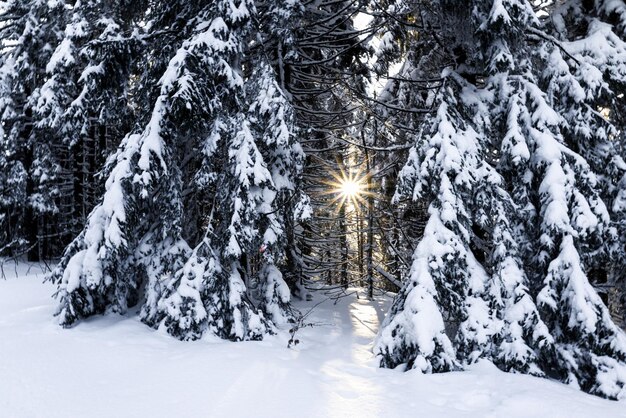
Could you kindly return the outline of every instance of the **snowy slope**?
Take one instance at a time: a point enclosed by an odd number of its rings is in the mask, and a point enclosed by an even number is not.
[[[218,341],[181,342],[152,330],[139,322],[135,317],[101,317],[87,321],[70,330],[59,329],[53,318],[52,286],[41,283],[41,268],[19,265],[17,279],[13,267],[4,265],[7,280],[0,279],[0,417],[334,417],[607,417],[626,417],[626,402],[605,401],[560,384],[532,377],[502,373],[484,361],[467,372],[426,375],[377,368],[370,352],[372,340],[389,301],[371,303],[353,296],[333,305],[332,301],[323,302],[310,317],[318,326],[305,328],[297,334],[301,342],[295,349],[286,349],[287,334],[259,342],[233,343]],[[300,310],[306,310],[324,298],[319,293],[313,301],[299,303]]]

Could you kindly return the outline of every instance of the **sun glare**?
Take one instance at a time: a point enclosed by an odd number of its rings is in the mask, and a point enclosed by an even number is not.
[[[365,196],[366,197],[372,194],[368,189],[369,179],[369,175],[365,174],[361,171],[356,171],[346,172],[342,170],[340,173],[332,173],[333,181],[325,182],[328,188],[323,194],[331,194],[335,196],[329,204],[337,204],[338,210],[346,206],[349,206],[358,212],[361,206],[366,204]]]
[[[361,184],[355,181],[347,179],[339,184],[338,191],[345,197],[350,198],[354,198],[358,196],[361,192],[362,186]]]

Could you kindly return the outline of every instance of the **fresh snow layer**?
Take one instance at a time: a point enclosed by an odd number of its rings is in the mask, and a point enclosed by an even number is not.
[[[207,338],[194,342],[181,342],[151,329],[139,322],[136,315],[96,317],[68,330],[60,328],[53,317],[52,285],[43,283],[41,266],[3,264],[3,268],[6,280],[0,279],[0,417],[117,417],[436,417],[564,417],[626,417],[626,402],[606,401],[561,384],[528,376],[503,373],[487,362],[480,362],[465,372],[423,375],[417,371],[403,372],[378,368],[371,352],[372,343],[390,301],[384,297],[372,303],[353,294],[335,304],[318,291],[312,301],[295,303],[303,313],[323,301],[308,317],[315,326],[303,328],[296,334],[301,343],[288,350],[286,332],[261,342],[230,343]]]

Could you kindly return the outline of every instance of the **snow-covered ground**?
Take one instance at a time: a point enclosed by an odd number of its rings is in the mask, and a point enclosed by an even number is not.
[[[181,342],[147,328],[132,315],[100,317],[84,322],[69,331],[59,328],[52,317],[54,305],[51,295],[53,286],[42,283],[41,267],[22,264],[16,268],[5,265],[6,280],[0,279],[0,418],[25,417],[306,417],[564,417],[626,417],[626,402],[612,402],[593,397],[561,384],[525,376],[502,373],[489,363],[482,362],[465,372],[431,375],[378,369],[370,351],[373,338],[388,306],[388,300],[371,302],[351,296],[334,304],[329,299],[316,308],[309,319],[318,325],[298,331],[300,345],[287,349],[287,333],[259,342],[234,343],[212,340]],[[323,299],[321,292],[311,302],[298,302],[298,308],[305,311]]]

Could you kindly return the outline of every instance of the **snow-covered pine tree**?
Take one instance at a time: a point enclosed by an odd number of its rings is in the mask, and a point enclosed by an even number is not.
[[[504,181],[490,164],[491,148],[490,138],[481,133],[490,126],[487,114],[480,120],[480,112],[484,107],[473,108],[484,94],[457,74],[448,74],[446,90],[435,121],[438,130],[434,134],[425,132],[400,176],[397,199],[403,196],[432,201],[429,211],[430,217],[416,251],[409,280],[394,303],[389,320],[384,323],[377,347],[383,365],[390,366],[387,362],[391,355],[399,356],[396,364],[407,363],[407,349],[386,341],[386,334],[395,330],[389,324],[419,318],[419,309],[414,307],[407,309],[406,300],[412,300],[416,284],[428,277],[435,282],[435,312],[443,318],[447,333],[454,337],[453,358],[457,358],[460,364],[473,362],[481,356],[490,359],[503,369],[543,374],[537,364],[539,357],[550,353],[551,338],[540,318],[529,293],[509,221],[513,207],[510,196],[503,188]],[[415,336],[422,331],[413,330]],[[396,329],[395,335],[403,335]]]
[[[33,132],[34,117],[33,110],[37,100],[37,87],[43,83],[46,65],[58,42],[65,17],[65,1],[50,1],[31,0],[2,2],[3,24],[0,34],[3,44],[0,73],[0,104],[1,132],[0,151],[3,155],[1,189],[12,197],[2,198],[3,226],[6,239],[15,244],[27,243],[29,247],[29,258],[38,258],[37,240],[39,235],[37,216],[54,211],[55,207],[48,197],[54,197],[54,189],[51,195],[44,197],[36,192],[40,186],[44,187],[55,179],[57,164],[50,155],[45,139]],[[0,248],[10,243],[3,242]]]
[[[447,286],[458,284],[456,305],[445,300],[445,312],[455,305],[467,310],[467,316],[461,324],[454,345],[460,362],[470,362],[481,356],[492,359],[503,369],[551,375],[579,384],[583,390],[612,398],[623,396],[624,336],[611,321],[606,308],[589,284],[585,272],[592,266],[585,260],[602,254],[602,242],[609,231],[609,215],[599,193],[596,177],[584,157],[574,151],[565,120],[557,114],[559,103],[543,92],[542,77],[549,73],[545,52],[568,47],[549,35],[528,2],[513,0],[477,3],[470,18],[475,22],[462,22],[443,38],[453,38],[460,28],[474,28],[475,41],[461,35],[450,55],[457,62],[455,71],[448,71],[448,88],[443,91],[435,126],[446,127],[451,139],[456,132],[473,132],[461,142],[474,145],[477,151],[458,153],[466,161],[476,160],[467,167],[466,181],[448,181],[447,195],[433,190],[427,198],[432,199],[429,224],[416,252],[411,277],[397,298],[383,327],[376,347],[383,366],[392,366],[413,361],[423,355],[418,346],[406,344],[425,330],[433,331],[433,327],[415,330],[419,309],[407,304],[418,284],[427,279],[437,318],[444,310],[436,303],[442,292],[432,283],[433,273],[445,265],[431,252],[448,241],[442,235],[427,246],[423,244],[433,235],[433,214],[439,215],[436,204],[446,197],[456,204],[444,219],[463,219],[461,234],[455,234],[472,263],[460,264],[454,272],[447,271],[440,279]],[[424,198],[423,186],[445,184],[443,175],[460,175],[460,169],[436,172],[451,158],[436,158],[438,147],[426,147],[420,152],[420,144],[440,138],[441,129],[425,132],[402,173],[398,193]],[[539,310],[535,307],[527,287],[538,289],[542,281],[544,286],[538,297]],[[459,92],[450,107],[450,82],[456,78]],[[459,274],[469,277],[480,268],[482,280],[458,280]],[[433,335],[442,335],[440,326],[421,341],[432,347]],[[442,15],[455,13],[455,5],[441,3]],[[480,301],[459,303],[465,295]],[[448,224],[440,222],[439,232],[449,230]],[[538,239],[540,248],[537,253],[531,239]],[[482,318],[486,326],[481,328],[474,318]],[[471,185],[463,194],[457,194],[463,185]],[[459,17],[470,16],[456,8]]]
[[[236,6],[226,1],[207,4],[200,2],[163,5],[152,10],[149,39],[168,32],[169,20],[184,12],[194,17],[183,29],[178,49],[165,68],[159,82],[160,95],[156,98],[150,118],[142,132],[127,135],[118,152],[109,162],[109,176],[103,201],[90,215],[88,226],[69,248],[52,276],[59,282],[61,324],[68,326],[83,317],[108,311],[123,312],[138,301],[142,289],[146,289],[140,318],[149,325],[163,328],[179,339],[196,339],[207,333],[231,340],[258,339],[273,329],[272,321],[281,322],[289,319],[289,291],[275,265],[284,254],[283,226],[291,198],[296,194],[303,156],[293,134],[293,112],[275,80],[272,68],[262,59],[259,66],[250,72],[248,49],[252,38],[251,20],[255,10],[253,2],[243,2]],[[257,308],[248,291],[253,260],[261,252],[265,261],[260,273],[264,297]],[[157,59],[138,83],[148,86],[154,70],[162,65]],[[142,101],[150,97],[150,93],[140,93]]]
[[[222,338],[236,340],[258,339],[271,330],[270,325],[249,300],[246,286],[249,281],[250,257],[264,245],[273,244],[278,237],[271,228],[264,237],[261,228],[262,214],[273,210],[272,204],[276,193],[271,176],[250,127],[250,122],[246,114],[235,110],[234,114],[223,114],[216,120],[216,128],[211,137],[217,141],[215,149],[220,157],[209,160],[209,165],[216,176],[214,218],[210,219],[205,240],[201,243],[202,247],[209,245],[217,269],[205,271],[198,282],[200,292],[195,302],[198,312],[206,311],[206,317],[192,315],[182,309],[179,316],[171,317],[172,302],[182,295],[184,304],[187,290],[184,282],[171,294],[165,293],[165,304],[168,308],[168,315],[163,320],[172,334],[183,339],[196,338],[208,331]],[[188,321],[197,324],[197,329],[186,330],[179,325]],[[238,96],[243,99],[242,90]],[[192,258],[188,263],[196,263]]]
[[[291,126],[291,111],[276,82],[271,68],[262,62],[248,75],[241,76],[240,55],[246,56],[245,41],[249,35],[251,14],[256,13],[252,3],[242,3],[239,14],[234,14],[224,3],[207,9],[208,33],[199,40],[225,36],[229,41],[223,48],[213,43],[191,43],[190,53],[200,54],[212,74],[206,79],[215,83],[214,89],[220,92],[214,113],[213,129],[203,147],[205,153],[198,177],[201,187],[211,189],[213,200],[204,238],[173,282],[168,285],[159,304],[159,313],[152,324],[163,324],[172,335],[182,339],[195,339],[208,332],[222,338],[236,340],[259,339],[273,328],[269,319],[279,323],[288,320],[289,291],[273,261],[283,250],[280,242],[285,215],[284,198],[278,199],[276,194],[288,192],[295,193],[295,180],[301,168],[302,152],[294,139]],[[267,318],[254,307],[248,291],[251,260],[259,252],[264,253],[265,262],[261,269],[261,308],[269,314]],[[213,64],[213,57],[219,54],[224,58]]]
[[[429,92],[428,78],[439,78],[438,69],[430,75],[420,66],[421,50],[425,45],[432,53],[432,37],[424,30],[426,36],[414,37],[409,36],[420,24],[412,18],[415,8],[403,1],[390,1],[375,7],[383,7],[389,24],[381,35],[377,50],[375,69],[378,74],[385,76],[394,62],[403,61],[397,76],[388,82],[379,99],[386,107],[381,106],[388,123],[403,127],[398,130],[415,143],[408,156],[408,161],[400,173],[394,203],[403,199],[435,201],[429,205],[429,218],[413,256],[413,262],[404,286],[398,294],[386,319],[382,325],[374,349],[384,367],[403,365],[408,368],[417,368],[424,372],[437,372],[460,368],[452,342],[463,313],[463,292],[472,274],[466,270],[468,253],[473,266],[477,264],[468,249],[468,215],[464,204],[471,192],[473,179],[468,175],[476,165],[475,131],[463,123],[457,110],[458,100],[452,83],[444,87],[443,99],[434,117],[426,122],[427,127],[417,131],[423,121],[419,113],[408,112],[395,112],[394,108],[427,109],[433,105]],[[433,21],[433,13],[424,10],[423,19],[428,24]],[[457,174],[465,175],[465,182],[453,183]],[[475,147],[466,155],[457,147]],[[446,313],[440,308],[442,303],[450,308]],[[445,209],[450,216],[441,216]],[[475,269],[473,273],[480,274],[480,269]]]
[[[47,202],[54,203],[54,217],[51,230],[46,231],[47,240],[40,244],[48,244],[53,239],[59,244],[65,244],[81,230],[88,214],[95,204],[95,194],[100,191],[99,182],[91,177],[101,169],[106,158],[118,144],[121,135],[128,131],[130,111],[127,105],[129,74],[137,56],[139,41],[137,27],[133,27],[133,19],[137,11],[137,2],[131,6],[126,2],[88,2],[78,1],[71,8],[63,36],[46,66],[47,79],[37,90],[37,102],[35,106],[35,131],[37,136],[46,138],[46,152],[35,162],[45,162],[51,158],[55,164],[54,179],[51,174],[52,170],[38,169],[38,189],[35,197],[41,201],[41,207]]]
[[[555,69],[555,62],[545,58],[556,49],[567,52],[568,45],[558,41],[546,33],[545,24],[536,17],[530,4],[524,1],[495,2],[484,10],[482,26],[487,31],[482,40],[482,57],[490,57],[491,75],[486,81],[486,88],[492,90],[505,135],[494,135],[493,140],[499,155],[499,169],[523,216],[536,216],[534,223],[519,217],[510,219],[518,224],[512,230],[522,230],[517,235],[526,272],[536,289],[543,281],[543,287],[537,298],[539,312],[553,339],[556,352],[547,356],[539,363],[544,372],[580,385],[583,390],[611,398],[623,397],[624,373],[624,335],[611,321],[608,311],[589,283],[587,275],[595,266],[591,260],[603,258],[603,240],[609,237],[609,214],[601,197],[597,177],[576,144],[575,131],[559,113],[566,113],[559,103],[561,95],[551,94],[550,84],[542,79]],[[591,84],[595,71],[592,65],[586,72]],[[559,77],[563,77],[564,66],[558,65]],[[591,90],[588,97],[595,96]]]
[[[368,90],[376,93],[361,105],[369,117],[372,132],[370,143],[380,150],[376,159],[384,174],[380,180],[384,196],[376,196],[384,212],[375,223],[379,225],[381,238],[384,243],[380,248],[388,264],[389,274],[384,275],[392,288],[402,282],[402,277],[410,264],[415,245],[422,236],[428,219],[428,202],[424,200],[414,201],[411,196],[397,199],[391,204],[396,188],[397,176],[407,159],[407,150],[414,144],[415,136],[423,127],[426,115],[432,110],[435,95],[441,87],[441,61],[448,58],[442,54],[430,27],[437,24],[436,9],[422,8],[420,3],[401,0],[368,3],[370,12],[374,17],[368,26],[374,31],[370,42],[374,55],[371,67],[376,78]],[[385,83],[381,91],[376,84]],[[420,19],[414,18],[419,13]]]
[[[181,226],[180,173],[174,162],[171,150],[176,144],[170,141],[175,131],[175,122],[168,119],[165,110],[170,108],[177,85],[168,73],[159,84],[147,69],[163,69],[162,57],[151,54],[151,65],[145,65],[148,56],[143,56],[142,63],[136,65],[145,73],[133,74],[134,82],[130,96],[136,95],[140,105],[146,105],[149,99],[155,97],[154,112],[139,112],[135,115],[139,121],[147,120],[147,125],[142,132],[129,134],[123,140],[117,153],[109,160],[105,171],[109,173],[102,202],[93,210],[83,231],[67,248],[61,261],[51,275],[51,279],[59,284],[59,323],[68,327],[81,318],[107,311],[124,312],[126,308],[138,302],[138,289],[151,279],[150,288],[158,287],[158,280],[177,270],[180,266],[178,259],[185,259],[190,250],[179,238]],[[80,76],[83,88],[66,109],[62,110],[68,124],[81,130],[88,121],[83,114],[74,115],[72,111],[82,108],[88,113],[102,108],[100,101],[116,106],[107,100],[107,83],[123,83],[123,79],[115,78],[107,69],[123,73],[126,67],[116,65],[117,45],[128,46],[127,39],[114,33],[117,26],[110,20],[98,21],[103,31],[84,48],[80,57],[85,65]],[[89,3],[81,3],[76,16],[93,13]],[[131,17],[137,14],[123,8],[117,16]],[[157,301],[149,299],[144,309],[150,309]],[[131,21],[122,23],[132,34]],[[193,15],[198,11],[189,6],[185,10]],[[158,22],[165,25],[171,24],[166,17]],[[155,6],[155,15],[163,10]],[[149,44],[152,50],[164,51]],[[131,7],[126,1],[119,4]],[[68,134],[77,135],[70,128]],[[122,47],[122,58],[127,59]],[[110,99],[117,99],[113,93]]]
[[[468,316],[466,297],[476,298],[475,303],[471,308],[479,316],[473,316],[475,334],[470,336],[471,331],[462,325],[466,346],[484,345],[493,331],[491,317],[484,301],[475,297],[485,291],[486,274],[469,249],[471,228],[470,215],[466,206],[472,193],[474,180],[473,175],[479,161],[477,135],[473,128],[463,121],[461,114],[456,110],[458,103],[452,85],[447,85],[443,93],[443,99],[431,124],[416,141],[416,146],[409,152],[409,160],[400,174],[397,197],[408,196],[414,199],[427,199],[432,201],[429,208],[430,217],[422,238],[416,248],[410,273],[403,288],[395,299],[388,316],[382,326],[374,349],[384,367],[395,367],[402,364],[426,372],[441,372],[459,368],[455,351],[448,335],[455,335],[460,325]]]
[[[305,8],[301,1],[278,0],[271,2],[257,2],[258,24],[255,28],[261,35],[260,41],[263,48],[261,67],[270,66],[276,75],[273,82],[266,76],[267,91],[276,91],[271,83],[277,84],[283,97],[270,100],[265,100],[269,106],[253,105],[253,114],[261,111],[263,115],[260,120],[273,126],[274,134],[277,138],[283,137],[287,139],[283,128],[286,121],[291,130],[302,134],[307,129],[296,116],[291,105],[293,98],[290,88],[293,81],[293,69],[291,65],[298,55],[297,48],[296,32],[301,26]],[[301,242],[302,236],[296,232],[301,228],[301,224],[310,214],[309,198],[304,192],[300,181],[294,182],[293,179],[286,182],[278,178],[275,183],[279,190],[277,201],[283,201],[276,206],[281,208],[282,226],[284,232],[282,245],[285,254],[275,258],[278,262],[278,266],[295,297],[301,297],[303,292],[303,271],[306,267],[302,254]],[[292,149],[286,153],[296,159],[291,162],[286,161],[282,163],[286,171],[279,176],[285,180],[286,174],[303,171],[304,157],[302,150]],[[258,75],[270,75],[265,69],[257,69],[253,71]],[[296,147],[301,147],[293,134],[290,139]],[[283,113],[284,122],[276,118],[276,111]],[[278,166],[270,170],[274,178]],[[263,84],[256,82],[257,89]],[[253,125],[264,126],[258,122]],[[289,144],[288,150],[294,146]]]
[[[538,304],[563,357],[568,381],[576,383],[585,391],[612,398],[626,396],[626,336],[612,321],[607,308],[589,283],[589,273],[610,257],[605,244],[615,241],[607,205],[611,184],[603,186],[610,178],[605,167],[612,165],[611,147],[615,129],[597,114],[599,105],[615,103],[615,92],[610,88],[624,83],[623,59],[626,55],[623,41],[613,32],[618,26],[604,23],[580,2],[578,12],[589,13],[583,26],[578,18],[556,19],[557,24],[566,23],[558,30],[561,43],[544,41],[538,50],[545,62],[543,75],[547,96],[541,95],[534,85],[527,87],[527,98],[532,105],[533,125],[530,134],[534,176],[539,180],[542,252],[539,261],[548,264],[543,287],[538,296]]]
[[[482,2],[474,10],[474,19],[478,20],[475,36],[479,49],[478,55],[470,58],[475,72],[485,78],[485,86],[467,86],[464,95],[466,104],[472,111],[474,124],[483,135],[482,152],[484,160],[476,175],[479,185],[474,201],[475,206],[473,231],[477,234],[478,250],[484,254],[484,265],[490,273],[488,299],[493,314],[500,323],[494,338],[493,354],[489,357],[502,370],[545,375],[557,361],[553,338],[540,316],[529,289],[531,284],[522,259],[523,251],[533,247],[526,244],[528,236],[517,224],[531,225],[536,213],[528,198],[528,192],[510,184],[526,178],[525,165],[528,161],[525,132],[520,126],[524,103],[519,100],[508,101],[507,93],[515,88],[501,84],[507,80],[506,76],[516,74],[518,60],[511,53],[519,49],[524,36],[522,28],[533,19],[533,13],[528,4],[514,1],[501,3]],[[503,178],[497,170],[506,166],[514,176]]]
[[[141,319],[153,326],[164,326],[170,334],[181,339],[196,339],[208,332],[223,338],[237,340],[261,338],[269,329],[269,325],[250,303],[246,294],[245,272],[240,259],[259,232],[254,226],[256,207],[264,197],[258,194],[270,178],[250,132],[249,123],[238,110],[244,107],[244,81],[242,77],[240,56],[243,52],[245,36],[250,23],[250,13],[254,11],[254,5],[248,2],[241,3],[238,8],[231,8],[228,2],[217,2],[206,6],[201,10],[199,23],[193,36],[183,43],[167,70],[181,88],[176,95],[189,111],[212,119],[210,130],[199,145],[202,155],[200,170],[195,177],[199,188],[212,196],[209,213],[205,220],[203,237],[181,269],[176,272],[173,280],[166,284],[161,295],[147,297],[159,301],[149,315],[143,314]],[[202,63],[202,67],[196,67],[196,63]]]
[[[273,69],[266,63],[261,63],[252,71],[247,94],[252,101],[249,117],[251,122],[251,130],[258,139],[260,151],[264,156],[276,194],[268,207],[259,209],[262,215],[261,224],[263,240],[263,264],[260,275],[261,291],[261,308],[274,323],[281,324],[293,319],[289,305],[290,292],[276,264],[280,265],[293,276],[297,275],[296,267],[297,259],[295,241],[293,237],[295,225],[298,221],[298,204],[306,198],[300,188],[300,181],[304,160],[304,154],[294,132],[295,116],[291,105],[278,85]],[[292,277],[292,282],[296,282],[296,277]]]
[[[165,106],[172,85],[165,81],[162,87],[163,95],[149,126],[141,134],[130,134],[123,140],[118,153],[109,161],[112,166],[107,182],[103,200],[91,213],[84,231],[68,246],[61,261],[51,274],[51,280],[57,282],[59,287],[57,294],[59,305],[57,313],[61,325],[70,326],[80,319],[105,312],[122,313],[139,302],[140,290],[150,279],[167,277],[180,264],[179,260],[190,252],[185,242],[180,239],[181,205],[180,201],[181,181],[178,167],[171,163],[171,152],[164,140],[170,132],[160,113]],[[153,289],[157,284],[150,283]]]
[[[49,277],[60,286],[57,294],[59,305],[57,313],[61,325],[70,326],[80,319],[109,311],[122,313],[140,301],[140,291],[145,285],[153,292],[158,292],[160,280],[165,280],[178,270],[191,251],[181,236],[182,210],[181,196],[182,180],[178,157],[175,152],[179,145],[177,133],[190,129],[188,124],[180,123],[178,111],[185,108],[187,101],[181,100],[178,94],[181,87],[178,70],[182,63],[182,56],[176,55],[171,60],[168,70],[156,84],[153,80],[141,80],[142,87],[159,92],[145,128],[141,132],[128,134],[123,140],[117,153],[110,158],[107,164],[108,177],[102,202],[93,210],[84,229],[67,248],[60,262]],[[143,310],[144,317],[152,315],[158,297],[151,293]],[[103,93],[95,91],[93,98],[99,99]]]
[[[623,94],[626,90],[626,69],[623,65],[626,55],[626,34],[623,30],[626,23],[626,6],[620,2],[600,1],[587,3],[573,1],[565,3],[552,12],[551,34],[562,42],[564,48],[543,48],[543,58],[551,64],[541,79],[547,86],[548,94],[556,109],[564,120],[564,135],[569,147],[582,155],[597,175],[599,192],[610,211],[615,231],[609,231],[604,246],[609,248],[585,260],[588,270],[593,269],[602,286],[610,285],[615,286],[620,294],[626,281],[624,273],[624,245],[620,238],[624,233],[624,219],[619,197],[620,183],[626,172],[625,153],[622,134],[626,125],[623,114],[624,106]],[[625,307],[613,293],[608,292],[608,301],[616,314]]]

